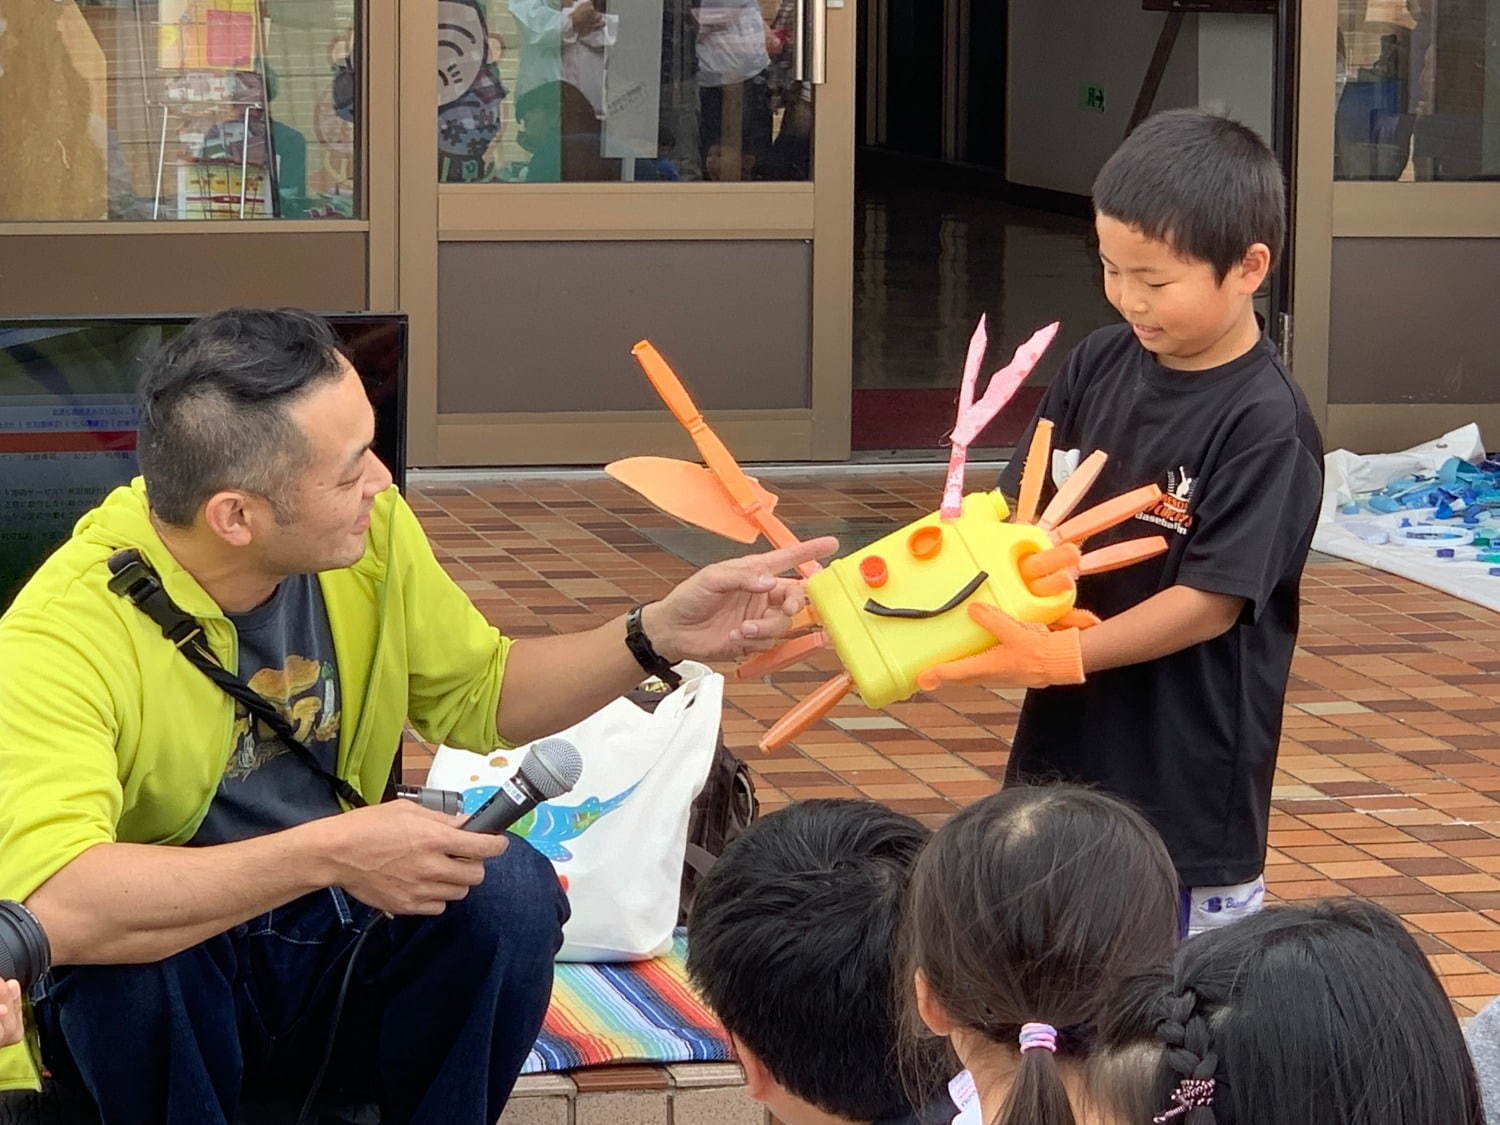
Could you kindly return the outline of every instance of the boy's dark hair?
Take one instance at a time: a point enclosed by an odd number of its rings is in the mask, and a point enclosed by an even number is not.
[[[1131,226],[1150,238],[1168,243],[1179,256],[1210,263],[1220,282],[1256,242],[1269,247],[1273,262],[1279,259],[1286,232],[1286,194],[1283,174],[1275,155],[1252,129],[1233,121],[1195,109],[1165,111],[1147,119],[1132,132],[1101,169],[1093,185],[1094,212]]]
[[[1178,886],[1174,868],[1161,838],[1139,814],[1116,798],[1077,786],[1011,787],[968,806],[937,831],[913,872],[906,922],[907,979],[920,970],[931,994],[954,1022],[1014,1051],[1024,1023],[1046,1023],[1058,1030],[1057,1054],[1038,1048],[1021,1052],[1012,1089],[995,1125],[1073,1125],[1075,1118],[1058,1064],[1058,1057],[1086,1058],[1110,992],[1123,980],[1167,962],[1178,933]]]
[[[287,407],[318,384],[337,379],[342,371],[340,344],[324,319],[303,311],[232,308],[199,318],[152,356],[138,390],[142,411],[138,456],[152,511],[164,522],[175,527],[191,527],[202,504],[218,490],[238,487],[268,499],[279,523],[290,519],[295,481],[311,453],[307,439],[287,413]]]
[[[1394,914],[1368,901],[1346,900],[1307,906],[1276,907],[1184,943],[1169,971],[1127,981],[1112,1004],[1096,1056],[1091,1084],[1105,1105],[1123,1114],[1123,1119],[1145,1121],[1173,1106],[1173,1094],[1184,1078],[1213,1079],[1213,1104],[1173,1117],[1174,1125],[1338,1122],[1342,1125],[1484,1125],[1482,1102],[1472,1063],[1454,1013],[1425,956]]]
[[[726,1028],[743,1041],[787,1091],[824,1111],[853,1120],[867,1121],[908,1112],[896,1056],[899,1021],[896,946],[909,872],[930,834],[920,822],[875,803],[857,800],[811,800],[789,806],[759,821],[729,847],[697,891],[688,932],[688,971]]]

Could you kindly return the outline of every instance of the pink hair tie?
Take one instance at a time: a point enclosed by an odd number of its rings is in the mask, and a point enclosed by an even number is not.
[[[1050,1025],[1042,1023],[1027,1023],[1022,1026],[1019,1036],[1019,1046],[1022,1053],[1028,1050],[1039,1048],[1055,1053],[1057,1048],[1057,1030]]]

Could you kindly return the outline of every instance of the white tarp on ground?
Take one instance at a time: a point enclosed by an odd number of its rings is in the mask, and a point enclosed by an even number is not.
[[[1314,550],[1395,574],[1500,612],[1500,577],[1488,574],[1492,564],[1437,558],[1432,547],[1368,543],[1358,532],[1371,528],[1396,529],[1405,517],[1415,522],[1432,514],[1430,510],[1405,511],[1386,515],[1363,511],[1355,515],[1343,515],[1338,509],[1356,495],[1383,488],[1393,480],[1410,475],[1433,475],[1450,456],[1477,463],[1485,453],[1478,426],[1471,423],[1429,442],[1395,454],[1360,455],[1338,449],[1325,457],[1325,488],[1320,519],[1312,545]],[[1500,521],[1490,519],[1482,523],[1500,534]]]

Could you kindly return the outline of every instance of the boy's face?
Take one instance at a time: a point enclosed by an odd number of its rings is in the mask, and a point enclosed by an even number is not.
[[[1228,362],[1247,352],[1259,337],[1251,300],[1264,279],[1270,263],[1269,249],[1257,242],[1220,283],[1211,264],[1179,256],[1168,243],[1147,237],[1135,228],[1105,215],[1097,215],[1095,223],[1100,245],[1106,297],[1132,327],[1138,340],[1165,367],[1181,370],[1203,370]]]

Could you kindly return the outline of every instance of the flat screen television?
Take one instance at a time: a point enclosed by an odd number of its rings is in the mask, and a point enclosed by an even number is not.
[[[19,588],[49,553],[68,536],[77,519],[116,486],[136,476],[135,439],[139,416],[134,392],[146,358],[156,346],[180,332],[193,318],[185,316],[0,318],[0,613],[8,607]],[[364,381],[376,415],[375,449],[399,483],[404,485],[407,324],[404,314],[328,314],[327,318]]]

